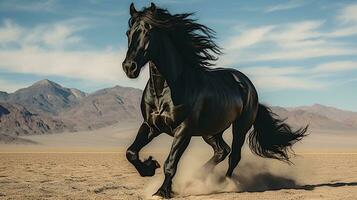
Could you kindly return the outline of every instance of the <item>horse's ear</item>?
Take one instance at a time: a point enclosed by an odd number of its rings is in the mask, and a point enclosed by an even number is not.
[[[156,6],[152,1],[151,4],[150,10],[153,12],[157,11],[156,10]]]
[[[130,6],[130,14],[132,17],[136,15],[137,15],[137,10],[135,8],[134,3],[131,3]]]

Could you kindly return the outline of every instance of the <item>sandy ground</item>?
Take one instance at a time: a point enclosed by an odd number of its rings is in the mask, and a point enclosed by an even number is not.
[[[0,199],[149,199],[151,195],[159,185],[163,174],[160,169],[155,177],[145,178],[140,177],[124,158],[123,153],[95,153],[1,153],[0,182]],[[230,180],[226,180],[220,183],[209,176],[204,181],[188,176],[188,172],[182,168],[191,168],[190,162],[183,162],[173,187],[175,191],[181,193],[175,195],[175,199],[357,199],[357,154],[304,154],[295,159],[296,165],[291,167],[275,162],[269,162],[265,163],[260,160],[250,161],[243,161],[236,171],[237,176]]]
[[[140,177],[133,167],[126,161],[124,150],[134,139],[136,132],[132,125],[107,128],[91,132],[71,133],[25,137],[41,144],[37,145],[0,145],[0,199],[150,199],[163,180],[162,169],[158,169],[156,176],[147,178]],[[245,146],[243,157],[241,162],[235,171],[235,176],[231,179],[225,179],[223,175],[227,167],[227,159],[210,174],[200,174],[200,167],[212,156],[212,150],[198,138],[191,141],[189,148],[180,162],[178,171],[173,184],[173,189],[176,193],[174,199],[300,199],[357,199],[357,135],[352,133],[316,132],[302,143],[297,145],[298,156],[293,159],[294,165],[289,165],[273,160],[259,158],[251,154]],[[152,155],[162,164],[169,150],[171,138],[166,136],[159,137],[143,151],[142,158]],[[228,142],[230,134],[226,135]]]

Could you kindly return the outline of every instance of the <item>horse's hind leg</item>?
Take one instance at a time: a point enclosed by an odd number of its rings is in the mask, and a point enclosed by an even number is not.
[[[222,136],[223,134],[223,132],[213,136],[202,136],[205,142],[210,145],[213,149],[214,150],[214,154],[210,160],[205,163],[204,168],[207,172],[212,171],[214,167],[225,159],[230,152],[230,148],[228,144],[225,142]]]
[[[231,153],[229,157],[229,167],[226,174],[227,177],[231,177],[234,169],[238,164],[241,159],[241,150],[245,140],[246,134],[249,130],[253,124],[253,120],[250,120],[252,119],[247,117],[243,117],[238,120],[237,120],[233,123],[232,130],[233,134],[232,145],[231,147],[232,149]]]

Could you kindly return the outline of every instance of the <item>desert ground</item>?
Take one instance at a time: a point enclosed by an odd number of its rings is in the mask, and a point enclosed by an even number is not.
[[[32,136],[25,137],[36,142],[36,145],[10,145],[0,144],[0,199],[150,199],[163,180],[162,169],[158,169],[155,177],[140,177],[133,167],[125,160],[125,149],[135,137],[135,124],[110,127],[89,132],[85,132]],[[173,184],[174,199],[300,199],[357,199],[357,135],[352,133],[338,133],[326,131],[314,131],[304,142],[297,144],[296,150],[297,156],[292,159],[294,166],[270,159],[263,159],[253,155],[245,144],[242,161],[236,169],[233,179],[226,179],[222,176],[227,168],[227,159],[210,174],[200,174],[200,167],[212,156],[212,150],[198,138],[194,139],[179,164],[179,168]],[[160,136],[142,152],[141,158],[145,158],[151,155],[162,164],[169,150],[171,138],[166,136]],[[229,142],[230,131],[226,131],[226,138]]]

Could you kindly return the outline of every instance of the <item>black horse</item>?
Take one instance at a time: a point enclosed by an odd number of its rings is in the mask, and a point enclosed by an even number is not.
[[[154,138],[162,133],[166,133],[173,137],[173,143],[168,157],[164,165],[164,172],[165,178],[162,185],[154,195],[170,198],[172,194],[171,184],[176,171],[179,160],[189,143],[192,136],[200,136],[214,149],[214,155],[204,166],[210,169],[225,159],[229,154],[229,167],[225,176],[230,177],[241,158],[241,148],[244,143],[247,132],[254,127],[249,134],[249,145],[253,152],[260,156],[289,162],[289,151],[294,143],[302,139],[306,134],[307,127],[294,131],[274,114],[268,107],[258,103],[257,93],[251,81],[242,73],[234,69],[208,68],[220,53],[220,49],[214,42],[214,31],[190,18],[191,14],[171,14],[166,10],[157,7],[152,3],[150,7],[137,11],[132,3],[130,7],[130,15],[128,35],[128,50],[122,67],[129,78],[137,78],[143,66],[149,62],[150,72],[150,78],[144,90],[141,104],[141,108],[144,120],[133,143],[128,149],[126,154],[127,158],[135,167],[141,176],[154,176],[156,168],[160,167],[159,163],[151,157],[142,162],[139,157],[139,151]],[[222,137],[223,132],[231,125],[233,126],[233,136],[231,148],[226,144]]]

